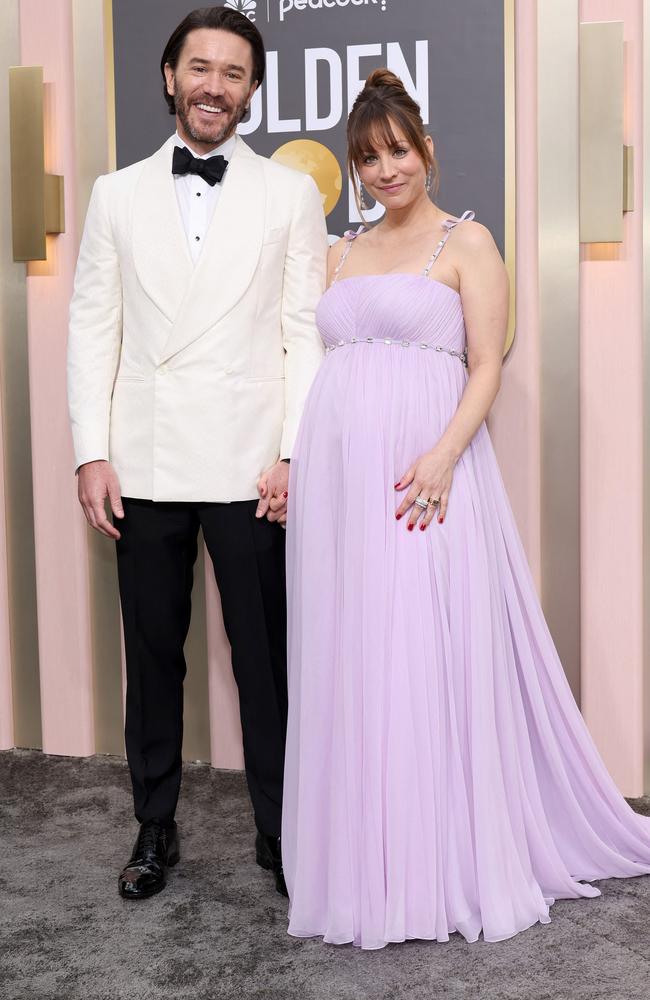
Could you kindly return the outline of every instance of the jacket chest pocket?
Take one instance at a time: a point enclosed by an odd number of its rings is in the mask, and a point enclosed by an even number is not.
[[[274,244],[282,244],[285,240],[285,229],[281,227],[276,228],[270,228],[265,233],[263,241],[263,247],[270,246]]]

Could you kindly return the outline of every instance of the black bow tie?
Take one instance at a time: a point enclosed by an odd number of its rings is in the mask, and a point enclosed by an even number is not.
[[[212,186],[221,181],[228,165],[228,161],[221,154],[204,159],[194,157],[186,147],[177,147],[173,151],[172,174],[177,175],[184,175],[192,172],[203,178],[205,182]]]

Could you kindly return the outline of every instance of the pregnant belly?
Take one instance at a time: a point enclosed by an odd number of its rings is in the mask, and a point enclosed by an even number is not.
[[[407,356],[406,349],[398,353],[387,346],[384,352],[379,345],[354,344],[333,352],[326,357],[313,384],[304,412],[300,445],[303,453],[318,445],[337,452],[344,458],[352,443],[367,442],[369,448],[377,440],[383,441],[387,448],[412,457],[434,446],[456,411],[466,380],[465,369],[459,360],[449,355],[420,353]]]

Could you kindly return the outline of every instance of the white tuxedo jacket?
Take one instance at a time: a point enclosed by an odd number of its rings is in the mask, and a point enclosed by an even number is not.
[[[124,496],[162,501],[236,501],[256,498],[258,476],[279,458],[290,457],[305,398],[323,354],[313,315],[325,283],[327,240],[321,197],[312,179],[257,155],[238,137],[200,257],[193,266],[177,202],[171,166],[174,138],[151,157],[95,181],[81,244],[71,308],[68,359],[69,401],[77,466],[93,460],[109,459],[116,469]]]

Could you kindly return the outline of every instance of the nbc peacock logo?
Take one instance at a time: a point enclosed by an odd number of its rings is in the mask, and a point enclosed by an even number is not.
[[[235,10],[247,17],[250,20],[254,22],[256,19],[256,10],[257,4],[256,0],[225,0],[224,6]]]
[[[350,7],[350,6],[372,8],[382,12],[387,10],[388,0],[279,0],[279,18],[282,23],[288,14],[294,12],[304,12],[308,10],[319,10]]]

